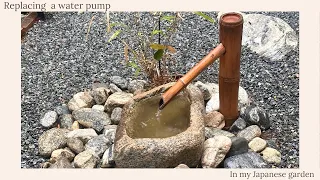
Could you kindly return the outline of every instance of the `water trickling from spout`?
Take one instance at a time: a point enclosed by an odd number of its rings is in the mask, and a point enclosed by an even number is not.
[[[159,108],[156,113],[156,119],[159,123],[160,121],[161,113],[161,109]]]

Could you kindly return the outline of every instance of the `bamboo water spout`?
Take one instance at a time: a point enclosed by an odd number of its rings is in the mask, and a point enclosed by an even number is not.
[[[170,100],[184,88],[195,78],[206,68],[211,64],[218,58],[223,54],[225,53],[225,49],[223,45],[220,43],[217,47],[210,51],[210,53],[206,56],[195,66],[182,77],[177,81],[175,85],[174,85],[168,90],[163,94],[159,104],[159,109],[163,109],[170,101]]]
[[[220,108],[219,110],[224,116],[226,124],[225,128],[229,128],[232,124],[238,117],[238,93],[240,77],[240,65],[241,45],[243,25],[243,18],[241,14],[235,13],[226,13],[220,17],[219,26],[219,32],[220,44],[215,48],[206,56],[195,66],[181,78],[177,81],[175,85],[173,86],[163,94],[161,99],[159,103],[159,109],[163,109],[170,101],[170,100],[184,88],[206,68],[211,64],[218,58],[220,57],[219,75],[219,96]]]

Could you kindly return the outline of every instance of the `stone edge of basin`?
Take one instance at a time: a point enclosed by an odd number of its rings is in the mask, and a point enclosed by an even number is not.
[[[185,164],[191,167],[195,167],[200,164],[203,148],[203,144],[205,139],[204,132],[204,122],[203,118],[204,106],[204,102],[201,91],[195,86],[190,84],[185,88],[188,94],[191,102],[190,109],[190,126],[184,131],[174,136],[163,138],[134,138],[129,137],[126,131],[127,122],[130,120],[130,114],[126,113],[132,105],[143,99],[162,93],[173,85],[175,83],[168,83],[136,96],[124,106],[121,120],[116,133],[115,142],[115,160],[117,167],[128,168],[169,168],[178,166],[180,164]]]

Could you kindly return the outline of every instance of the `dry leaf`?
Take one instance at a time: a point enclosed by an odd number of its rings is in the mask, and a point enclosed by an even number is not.
[[[128,54],[128,49],[129,49],[127,44],[125,44],[124,49],[125,62],[128,63],[129,59]]]
[[[107,11],[107,21],[106,19],[107,23],[107,32],[110,33],[111,32],[110,21],[109,11]]]
[[[177,17],[178,17],[182,20],[184,20],[179,12],[178,14],[177,12]]]
[[[86,37],[86,41],[87,41],[89,33],[90,33],[90,29],[94,18],[96,16],[92,16],[92,17],[89,24]]]
[[[168,48],[169,52],[174,53],[176,53],[175,47],[174,49],[172,46],[167,46],[167,50]]]

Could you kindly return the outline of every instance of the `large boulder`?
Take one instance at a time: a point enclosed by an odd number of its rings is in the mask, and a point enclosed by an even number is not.
[[[242,41],[242,45],[248,46],[251,50],[262,56],[269,58],[272,60],[279,60],[291,51],[298,47],[298,42],[299,38],[294,29],[291,28],[285,21],[281,19],[276,17],[259,14],[246,14],[239,12],[238,13],[242,14],[244,20],[243,29]],[[226,12],[218,12],[218,19],[220,19],[220,16]]]
[[[279,18],[260,14],[248,14],[244,16],[245,21],[244,22],[242,41],[242,44],[247,46],[253,51],[260,55],[271,59],[272,60],[278,60],[285,56],[288,53],[297,47],[298,43],[298,37],[295,31],[283,20]]]
[[[189,121],[186,121],[187,123],[186,129],[172,135],[159,138],[152,137],[158,134],[141,135],[138,134],[144,131],[145,126],[136,126],[134,119],[136,117],[141,113],[137,107],[140,103],[149,102],[150,98],[159,96],[162,93],[171,87],[174,83],[170,83],[153,89],[147,92],[141,93],[136,96],[124,106],[121,120],[117,129],[115,142],[114,157],[117,167],[134,168],[165,168],[170,167],[174,168],[180,164],[185,164],[190,167],[195,167],[200,164],[204,141],[204,123],[203,119],[204,103],[203,97],[201,92],[197,87],[190,85],[178,95],[177,99],[178,99],[190,102],[182,105],[183,107],[174,106],[177,108],[185,108],[189,106],[187,115],[190,116]],[[174,129],[176,123],[180,124],[184,122],[180,121],[176,121],[170,122],[163,120],[171,125],[165,127],[169,129]],[[148,108],[153,107],[157,109],[159,101],[154,101],[154,104],[147,105]],[[164,114],[166,109],[171,109],[167,106],[175,105],[172,100],[162,111]],[[142,125],[144,120],[147,124],[147,119],[139,119]],[[180,116],[183,114],[178,114],[176,115]]]

